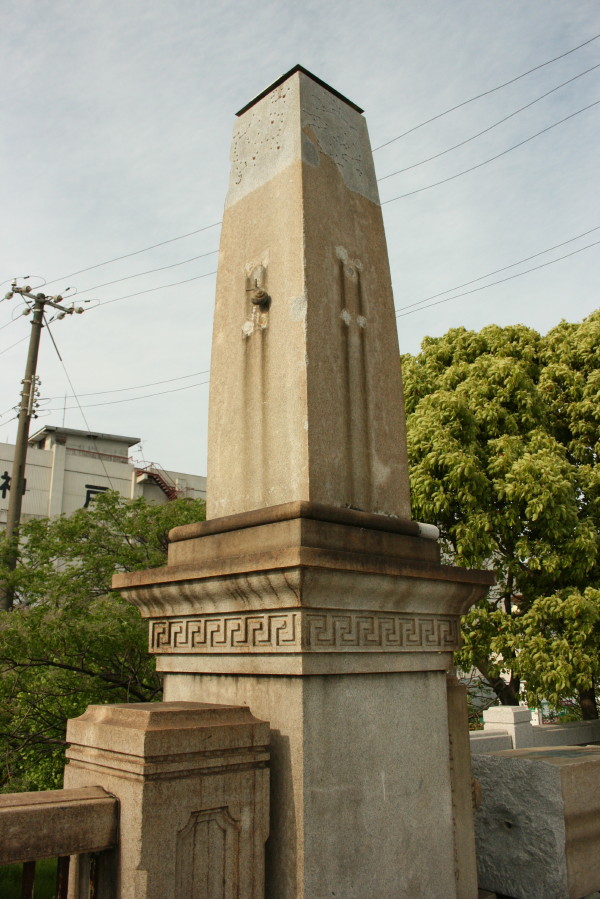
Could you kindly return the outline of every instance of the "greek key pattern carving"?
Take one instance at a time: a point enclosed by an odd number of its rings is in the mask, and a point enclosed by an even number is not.
[[[360,613],[325,613],[307,615],[308,643],[312,649],[328,648],[342,650],[347,648],[365,650],[373,649],[378,650],[450,650],[458,647],[459,635],[458,620],[452,617],[416,616],[409,615]]]
[[[300,648],[300,612],[258,613],[259,614],[201,616],[152,622],[150,637],[150,650],[154,652],[191,653],[253,651],[282,651]]]
[[[408,614],[295,610],[282,612],[249,613],[245,615],[215,615],[153,620],[150,632],[150,651],[157,653],[296,653],[301,651],[362,652],[452,651],[459,648],[459,620],[454,616],[414,615]]]

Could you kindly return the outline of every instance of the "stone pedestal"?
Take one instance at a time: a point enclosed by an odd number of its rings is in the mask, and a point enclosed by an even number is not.
[[[437,541],[419,536],[420,526],[415,522],[307,503],[293,503],[172,530],[167,567],[116,576],[114,585],[150,619],[150,647],[165,678],[165,697],[248,705],[253,713],[270,721],[272,734],[271,834],[267,845],[266,894],[270,899],[362,898],[447,899],[470,896],[456,886],[453,797],[448,730],[446,672],[459,642],[459,616],[489,585],[490,575],[440,566]]]
[[[100,899],[262,899],[264,892],[264,845],[268,832],[268,723],[253,718],[248,709],[189,702],[165,702],[89,707],[82,716],[68,722],[65,786],[70,788],[99,784],[119,800],[119,840],[113,861],[105,858]],[[76,886],[71,886],[71,897],[80,899]],[[77,884],[77,873],[70,879]]]

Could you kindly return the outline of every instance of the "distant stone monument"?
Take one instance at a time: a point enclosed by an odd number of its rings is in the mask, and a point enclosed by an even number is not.
[[[461,879],[453,816],[458,776],[451,773],[446,675],[459,641],[459,616],[488,589],[490,574],[441,566],[436,528],[411,521],[399,349],[383,225],[367,128],[360,108],[298,66],[239,112],[233,140],[231,179],[222,228],[211,369],[207,522],[172,530],[167,567],[117,576],[113,584],[150,619],[150,647],[165,678],[165,699],[247,705],[271,726],[271,830],[267,845],[266,894],[269,899],[392,899],[476,899],[476,884]]]

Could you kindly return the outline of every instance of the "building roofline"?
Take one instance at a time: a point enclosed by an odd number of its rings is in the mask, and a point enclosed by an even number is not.
[[[29,437],[28,442],[30,444],[38,442],[45,436],[51,434],[78,436],[93,439],[106,439],[126,443],[129,447],[139,443],[141,438],[118,435],[54,426],[47,425],[42,428]]]
[[[361,114],[365,111],[364,110],[321,79],[306,69],[302,65],[298,64],[276,80],[266,88],[236,113],[238,117],[242,115],[254,105],[291,77],[295,72],[301,72],[342,101]]]

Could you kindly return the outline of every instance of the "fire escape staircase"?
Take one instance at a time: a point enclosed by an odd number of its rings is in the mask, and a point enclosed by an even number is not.
[[[168,500],[172,500],[177,499],[181,492],[173,482],[167,473],[161,467],[154,463],[149,463],[142,467],[136,467],[136,479],[138,483],[144,480],[150,480],[156,484],[164,493]]]

